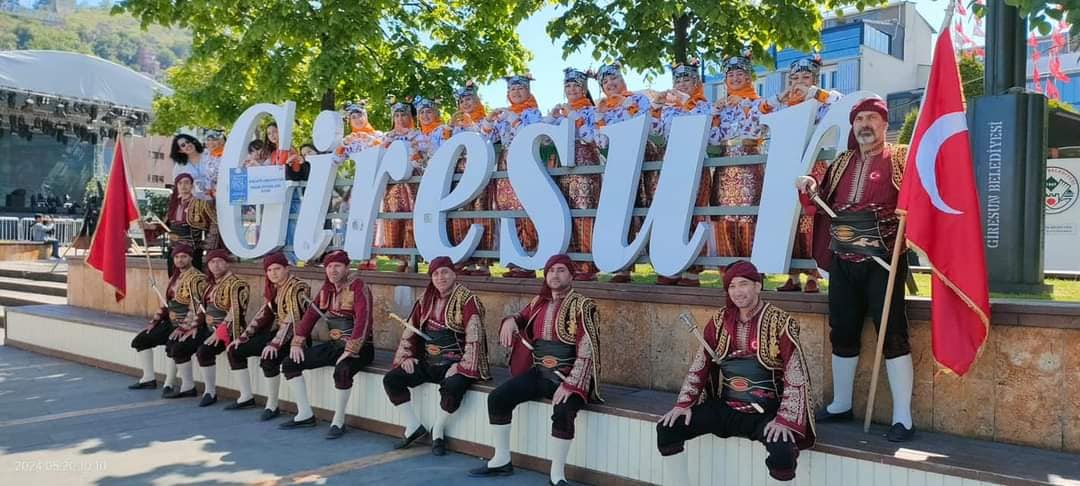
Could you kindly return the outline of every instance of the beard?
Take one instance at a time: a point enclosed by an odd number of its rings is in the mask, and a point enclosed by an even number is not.
[[[879,137],[877,135],[873,130],[869,129],[863,129],[856,133],[856,139],[858,143],[865,145],[872,144],[877,142]]]

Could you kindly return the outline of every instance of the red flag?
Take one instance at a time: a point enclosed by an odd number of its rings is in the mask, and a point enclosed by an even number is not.
[[[111,168],[97,226],[86,261],[88,265],[101,272],[104,282],[115,288],[115,295],[118,302],[126,296],[126,253],[128,245],[127,234],[130,224],[134,221],[138,220],[139,216],[133,193],[128,183],[122,145],[122,137],[118,136]]]
[[[961,376],[970,369],[988,335],[990,308],[983,236],[961,82],[949,32],[945,30],[939,37],[924,99],[913,135],[897,209],[907,213],[907,242],[926,255],[933,272],[932,297],[932,344],[935,360]]]

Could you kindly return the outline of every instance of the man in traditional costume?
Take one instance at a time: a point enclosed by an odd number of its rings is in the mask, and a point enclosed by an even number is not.
[[[512,412],[517,405],[532,400],[551,398],[553,403],[550,482],[555,485],[567,484],[565,477],[565,464],[575,429],[574,424],[577,414],[589,401],[600,402],[599,387],[601,368],[598,330],[600,325],[596,302],[572,289],[572,262],[566,254],[550,257],[544,268],[545,283],[540,292],[523,310],[504,319],[500,331],[500,342],[511,349],[510,368],[513,378],[496,388],[488,397],[489,420],[494,429],[495,455],[485,466],[469,471],[473,477],[503,476],[513,473],[510,451],[510,439]]]
[[[260,366],[267,380],[268,388],[266,405],[260,417],[262,421],[272,420],[280,414],[278,407],[279,400],[281,364],[286,354],[280,350],[291,339],[293,324],[300,322],[306,303],[310,301],[310,286],[291,274],[288,261],[284,253],[279,251],[263,257],[262,263],[266,277],[263,296],[265,304],[256,314],[253,320],[236,339],[229,343],[226,351],[230,364],[239,384],[241,393],[236,402],[225,407],[228,411],[254,407],[255,403],[251,388],[251,376],[247,363],[249,357],[260,357]]]
[[[610,64],[601,65],[598,71],[588,73],[598,80],[604,96],[597,105],[598,118],[597,129],[641,116],[649,116],[650,133],[659,133],[659,120],[651,116],[652,104],[645,94],[630,91],[621,72],[621,63],[617,61]],[[652,140],[647,140],[644,152],[644,162],[661,161],[664,154]],[[651,205],[651,194],[646,189],[644,176],[639,184],[636,200],[636,207],[646,208]],[[628,268],[615,273],[609,283],[626,283],[631,281],[631,273],[633,263]],[[628,237],[633,238],[639,230],[644,221],[643,217],[632,217]],[[609,141],[605,135],[598,135],[597,140],[598,146],[603,150],[607,149]]]
[[[813,57],[799,59],[791,63],[788,76],[789,88],[781,97],[781,108],[791,107],[810,99],[814,99],[821,103],[815,118],[817,124],[827,111],[831,103],[838,101],[843,96],[838,92],[819,88],[816,84],[820,74],[821,60],[817,55]],[[793,258],[809,259],[813,258],[812,244],[813,240],[813,219],[814,209],[810,210],[800,216],[797,235],[793,252]],[[807,293],[819,293],[818,280],[821,276],[815,268],[808,270],[791,270],[787,282],[776,290],[783,291],[796,291],[803,290]],[[812,167],[810,176],[820,183],[824,175],[829,162],[824,160],[816,160]],[[807,281],[804,289],[799,282],[801,273],[807,273]]]
[[[660,121],[661,130],[665,140],[669,137],[673,122],[678,116],[695,115],[709,116],[710,124],[714,120],[712,104],[706,99],[700,71],[700,64],[695,58],[687,62],[672,66],[673,89],[663,92],[653,112]],[[657,285],[676,285],[694,287],[700,286],[699,275],[704,268],[700,265],[692,265],[679,277],[658,276]],[[703,167],[700,180],[695,207],[700,208],[708,207],[711,194],[712,176],[708,167]],[[646,194],[655,194],[659,178],[659,171],[649,171],[642,174]],[[694,216],[692,222],[709,226],[709,216]],[[708,254],[709,245],[702,249],[702,255]]]
[[[137,352],[143,374],[137,382],[129,386],[130,389],[156,388],[156,378],[154,368],[153,347],[165,346],[167,358],[167,370],[162,396],[168,398],[176,398],[180,396],[174,389],[178,364],[186,364],[186,371],[182,385],[183,391],[189,396],[194,396],[194,383],[190,369],[190,354],[174,360],[181,335],[192,338],[188,333],[194,326],[193,321],[198,313],[198,307],[207,283],[205,275],[192,265],[193,248],[183,243],[174,243],[171,249],[173,265],[165,295],[166,303],[156,313],[148,325],[133,338],[131,345]]]
[[[584,72],[567,67],[564,71],[564,93],[568,102],[555,106],[544,122],[558,124],[565,120],[571,120],[574,124],[576,132],[574,150],[575,166],[580,167],[601,165],[603,160],[596,142],[599,118],[593,99],[588,90],[588,75]],[[600,173],[591,175],[567,175],[558,178],[558,183],[571,209],[596,209],[599,201],[601,182]],[[573,217],[572,222],[572,234],[568,251],[574,253],[592,253],[593,226],[595,217]],[[597,267],[591,262],[575,262],[574,274],[576,280],[591,281],[596,279]],[[553,153],[548,164],[550,168],[557,167],[557,154]]]
[[[229,266],[232,258],[227,249],[211,250],[207,255],[208,279],[208,287],[203,296],[204,311],[200,313],[200,321],[212,332],[203,341],[196,353],[197,360],[202,370],[205,388],[199,407],[205,407],[216,403],[216,360],[232,340],[238,338],[244,329],[246,312],[250,296],[250,288],[247,282],[231,272]]]
[[[426,336],[421,336],[407,328],[403,333],[393,360],[393,368],[384,376],[383,384],[390,401],[400,410],[406,422],[403,439],[396,448],[405,448],[428,433],[411,403],[410,389],[427,382],[439,384],[441,409],[432,430],[432,453],[439,456],[446,454],[444,435],[446,424],[452,414],[460,407],[466,391],[473,382],[490,379],[487,355],[486,335],[483,326],[484,308],[478,297],[457,281],[451,259],[441,255],[430,262],[428,271],[431,281],[421,297],[414,305],[408,321],[411,326],[421,331]]]
[[[729,157],[755,155],[760,154],[763,141],[763,128],[760,122],[760,117],[775,110],[778,103],[774,98],[766,99],[759,96],[753,86],[753,66],[749,51],[744,50],[742,54],[728,58],[724,63],[727,97],[716,102],[715,108],[718,121],[710,139],[711,144],[721,146],[723,155]],[[714,172],[712,206],[740,207],[757,206],[760,199],[764,174],[764,165],[719,166]],[[719,257],[749,257],[752,247],[756,216],[742,215],[713,216],[713,228]]]
[[[345,412],[355,375],[374,358],[372,303],[371,291],[360,278],[349,271],[349,259],[345,251],[337,250],[328,253],[322,258],[326,279],[315,299],[307,308],[292,337],[289,354],[282,363],[282,370],[297,405],[297,416],[279,425],[282,430],[315,426],[316,421],[308,396],[303,371],[325,367],[334,367],[334,379],[336,394],[335,412],[327,438],[336,439],[345,433]]]
[[[194,194],[194,180],[192,174],[184,172],[177,175],[174,181],[173,191],[170,197],[165,220],[168,227],[169,248],[166,255],[170,275],[172,271],[172,260],[170,256],[172,247],[178,244],[186,245],[191,248],[192,264],[196,269],[203,270],[203,259],[204,239],[211,227],[216,228],[216,208],[213,200],[196,198]]]
[[[830,340],[832,345],[833,401],[816,415],[818,422],[852,420],[852,396],[865,318],[869,312],[879,331],[890,271],[874,260],[891,261],[899,221],[895,211],[907,156],[907,146],[888,144],[885,140],[888,116],[886,103],[879,98],[867,98],[851,109],[849,119],[852,124],[847,150],[830,165],[821,184],[805,175],[797,181],[800,192],[818,196],[836,212],[838,218],[831,218],[823,211],[816,212],[814,226],[815,235],[813,249],[819,267],[830,273],[829,308]],[[906,257],[900,255],[883,351],[893,404],[892,425],[886,436],[891,442],[909,441],[914,435],[910,406],[913,387],[913,369],[904,299],[904,284],[908,270]]]
[[[707,434],[713,434],[723,438],[740,437],[763,442],[768,453],[765,463],[771,477],[782,482],[794,479],[799,451],[813,445],[815,434],[811,400],[813,395],[808,371],[799,340],[799,323],[786,312],[761,300],[762,276],[750,262],[741,260],[727,266],[723,280],[726,296],[725,307],[716,312],[706,326],[703,337],[707,347],[699,346],[673,409],[662,417],[657,426],[657,444],[664,461],[665,484],[689,485],[687,458],[683,453],[685,441]]]
[[[478,133],[488,140],[493,140],[495,136],[494,128],[487,118],[487,113],[477,93],[477,85],[471,80],[455,91],[457,110],[451,119],[452,134],[468,131]],[[451,222],[451,241],[456,244],[462,241],[471,224],[480,224],[484,230],[476,250],[485,251],[495,251],[496,229],[495,220],[491,218],[453,218]],[[461,210],[486,211],[493,207],[496,183],[494,179],[488,183],[483,192]],[[472,258],[462,273],[466,275],[481,276],[489,276],[492,260],[487,258]],[[457,171],[464,171],[465,156],[458,161]]]

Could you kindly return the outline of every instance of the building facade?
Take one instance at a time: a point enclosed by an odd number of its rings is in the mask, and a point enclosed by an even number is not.
[[[908,111],[917,108],[921,96],[913,96],[913,91],[921,92],[928,78],[932,57],[933,28],[917,10],[913,2],[902,1],[891,3],[883,7],[862,12],[850,11],[841,16],[830,15],[826,17],[821,35],[822,49],[820,53],[823,65],[818,83],[820,87],[838,91],[845,94],[860,90],[868,90],[890,99],[890,130],[898,129]],[[788,68],[793,61],[814,55],[789,48],[774,52],[774,64],[759,67],[755,84],[760,95],[767,96],[779,93],[787,88]],[[706,92],[711,100],[724,96],[723,76],[708,76]]]

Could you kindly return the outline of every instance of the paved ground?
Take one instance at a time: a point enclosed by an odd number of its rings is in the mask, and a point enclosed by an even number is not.
[[[85,484],[263,484],[420,485],[434,480],[443,485],[547,485],[546,475],[520,470],[511,478],[474,480],[465,477],[467,469],[482,464],[478,458],[455,454],[435,458],[426,445],[394,452],[392,438],[354,430],[334,442],[323,439],[327,423],[316,428],[284,432],[257,420],[258,410],[225,412],[222,403],[202,410],[196,406],[196,399],[161,400],[159,391],[130,391],[125,388],[131,377],[0,346],[0,476],[4,484],[64,485]]]

